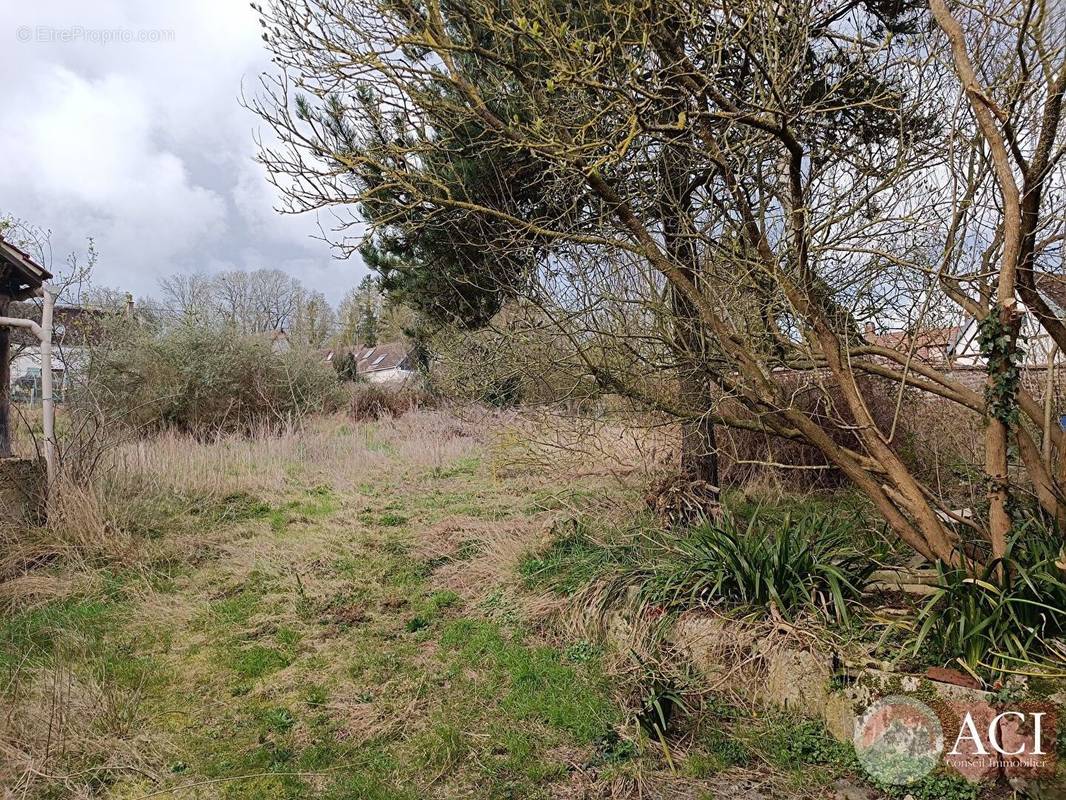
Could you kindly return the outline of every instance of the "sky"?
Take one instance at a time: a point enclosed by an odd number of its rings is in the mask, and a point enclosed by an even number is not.
[[[323,291],[335,306],[366,271],[356,259],[338,260],[321,240],[319,222],[313,214],[295,216],[276,213],[277,198],[262,166],[254,162],[256,133],[267,135],[259,120],[239,104],[240,92],[255,93],[259,74],[271,66],[262,42],[257,17],[246,0],[40,0],[31,3],[0,0],[0,37],[8,37],[0,49],[0,74],[6,76],[0,126],[0,212],[50,230],[54,267],[61,267],[67,252],[85,250],[86,237],[93,237],[98,257],[93,283],[136,293],[140,297],[155,293],[158,278],[176,273],[213,272],[225,269],[279,268],[300,279],[305,286]]]

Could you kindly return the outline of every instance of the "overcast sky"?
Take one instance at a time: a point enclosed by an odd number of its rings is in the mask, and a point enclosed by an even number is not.
[[[314,215],[282,216],[273,210],[277,200],[261,166],[253,161],[259,121],[237,103],[243,82],[247,93],[257,88],[257,75],[269,66],[256,16],[246,0],[42,0],[20,3],[4,0],[0,74],[4,75],[4,107],[0,117],[0,211],[51,230],[56,262],[93,236],[99,255],[96,283],[144,294],[155,292],[157,278],[174,273],[240,268],[278,267],[326,294],[334,304],[366,271],[356,260],[337,261],[325,243],[310,237],[319,231]],[[103,41],[117,35],[134,41]]]

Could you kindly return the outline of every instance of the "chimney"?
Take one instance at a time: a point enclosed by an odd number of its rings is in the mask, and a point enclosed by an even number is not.
[[[131,292],[127,292],[125,296],[125,305],[124,314],[127,319],[132,319],[134,307],[134,298]]]
[[[875,329],[874,324],[871,320],[865,323],[865,333],[867,337],[873,336],[875,333]]]

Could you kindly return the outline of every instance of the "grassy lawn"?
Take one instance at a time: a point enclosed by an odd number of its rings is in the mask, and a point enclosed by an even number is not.
[[[608,646],[575,633],[564,603],[600,565],[581,532],[565,533],[575,511],[593,514],[605,487],[593,477],[569,482],[539,471],[502,469],[491,441],[439,415],[409,415],[394,423],[322,423],[279,441],[166,442],[136,465],[140,478],[129,508],[139,507],[128,553],[48,566],[40,574],[60,588],[17,604],[0,622],[0,673],[7,711],[0,728],[0,780],[16,797],[197,798],[370,798],[833,797],[833,782],[850,772],[850,754],[810,724],[743,711],[705,697],[682,699],[667,741],[648,734],[647,709],[671,694]]]

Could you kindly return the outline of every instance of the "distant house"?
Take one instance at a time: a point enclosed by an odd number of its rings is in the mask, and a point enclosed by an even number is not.
[[[111,312],[79,306],[57,306],[53,313],[53,376],[56,399],[61,401],[73,378],[87,362],[91,347],[105,336],[106,320]],[[12,377],[12,393],[15,400],[34,402],[40,399],[42,366],[39,340],[34,334],[24,328],[13,328],[10,335],[11,349],[10,373]],[[8,311],[10,316],[30,319],[41,324],[41,310],[37,304],[30,302],[12,302]]]
[[[870,344],[888,349],[914,358],[929,365],[942,367],[950,364],[950,349],[961,333],[964,326],[928,327],[917,333],[900,330],[889,331],[879,334],[875,332],[872,324],[868,324],[865,333],[865,338]]]
[[[1022,319],[1020,343],[1025,353],[1023,367],[1048,367],[1055,343],[1036,319],[1034,314],[1025,313]],[[948,348],[947,354],[951,364],[959,366],[983,366],[985,362],[981,354],[978,339],[978,322],[972,319],[959,329],[959,334]],[[1044,273],[1037,273],[1035,282],[1037,290],[1053,311],[1061,318],[1066,317],[1066,277]],[[1059,353],[1055,359],[1066,359],[1066,354]],[[1019,303],[1019,307],[1024,311],[1024,304]]]
[[[390,342],[370,346],[360,345],[350,351],[336,350],[326,350],[323,359],[328,363],[345,359],[350,355],[355,364],[356,375],[360,378],[375,383],[402,383],[415,379],[417,375],[411,355],[411,346],[403,342]]]

